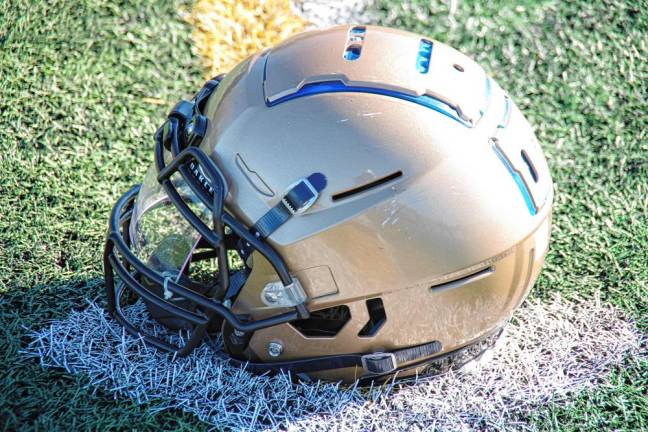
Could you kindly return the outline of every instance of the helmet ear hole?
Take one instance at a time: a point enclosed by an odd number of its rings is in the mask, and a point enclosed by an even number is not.
[[[361,337],[368,337],[375,336],[384,324],[387,319],[382,299],[380,298],[366,300],[366,304],[369,315],[369,320],[357,335]]]
[[[311,312],[310,318],[297,320],[290,323],[293,327],[306,337],[335,337],[351,319],[351,315],[349,307],[345,305],[342,305]]]

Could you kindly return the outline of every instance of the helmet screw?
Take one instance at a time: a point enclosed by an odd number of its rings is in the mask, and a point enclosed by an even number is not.
[[[280,296],[279,293],[272,291],[268,291],[264,293],[264,297],[267,302],[270,303],[276,303],[279,299]]]
[[[272,357],[276,357],[280,356],[283,351],[283,346],[278,342],[270,342],[268,346],[268,354]]]

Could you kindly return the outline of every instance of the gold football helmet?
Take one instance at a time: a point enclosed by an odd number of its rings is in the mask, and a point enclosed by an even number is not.
[[[110,312],[129,331],[154,346],[185,356],[209,334],[220,331],[226,358],[255,372],[284,371],[332,380],[370,380],[413,375],[453,356],[472,358],[489,345],[536,281],[547,250],[551,220],[552,182],[544,156],[528,122],[509,97],[478,64],[449,46],[415,34],[374,26],[341,26],[301,34],[245,60],[227,74],[209,81],[191,100],[178,102],[155,135],[155,162],[141,185],[129,190],[113,208],[105,251],[105,278]],[[152,319],[186,338],[164,338],[132,323],[122,309],[135,297],[143,300]]]

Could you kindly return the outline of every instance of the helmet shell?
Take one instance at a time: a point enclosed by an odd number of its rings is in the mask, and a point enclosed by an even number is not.
[[[225,172],[229,188],[227,210],[251,225],[275,205],[294,182],[316,172],[323,173],[329,182],[317,201],[305,214],[293,217],[268,238],[306,289],[310,311],[348,307],[343,324],[325,337],[288,323],[258,331],[250,338],[249,355],[265,361],[277,360],[267,353],[272,341],[282,344],[281,361],[330,354],[389,351],[437,340],[442,343],[444,353],[466,346],[503,324],[527,294],[538,275],[546,254],[550,230],[552,183],[544,155],[527,120],[498,84],[473,60],[446,45],[412,33],[372,26],[341,26],[301,34],[245,60],[224,78],[205,108],[211,125],[201,146]],[[278,277],[256,252],[252,257],[253,271],[232,308],[258,319],[278,312],[261,302],[261,289]],[[353,368],[321,373],[320,377],[353,380],[361,370]]]

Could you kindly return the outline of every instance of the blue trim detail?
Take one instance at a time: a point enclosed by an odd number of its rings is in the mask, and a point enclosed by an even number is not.
[[[484,105],[482,109],[480,109],[480,114],[482,117],[485,113],[487,108],[490,102],[491,94],[491,81],[487,74],[485,74],[486,79],[485,88],[486,92],[485,93],[485,101]]]
[[[517,186],[520,191],[525,202],[527,208],[530,214],[534,216],[537,212],[536,208],[531,197],[528,189],[522,178],[518,172],[514,170],[509,161],[499,148],[497,145],[493,144],[492,147],[494,151],[502,163],[504,164],[512,178],[513,178]]]
[[[263,55],[263,62],[264,60],[263,67],[263,80],[264,86],[267,79],[267,68],[269,56],[271,50],[269,50],[264,54]]]
[[[422,74],[424,74],[428,72],[430,64],[430,58],[431,58],[433,43],[425,39],[421,39],[420,41],[416,64],[417,71]]]
[[[442,114],[458,122],[466,127],[473,127],[470,123],[462,119],[454,108],[443,102],[428,95],[414,96],[394,90],[359,86],[349,86],[340,81],[327,81],[315,83],[307,84],[303,86],[296,92],[289,94],[271,102],[266,99],[266,106],[272,107],[291,100],[307,96],[320,94],[345,92],[350,93],[362,93],[382,95],[408,101],[426,107]]]
[[[490,78],[486,75],[486,98],[487,104],[490,99],[491,93],[491,82]]]
[[[505,111],[501,120],[497,127],[500,128],[505,128],[508,122],[508,121],[510,114],[510,99],[506,96],[504,97],[505,101]]]

